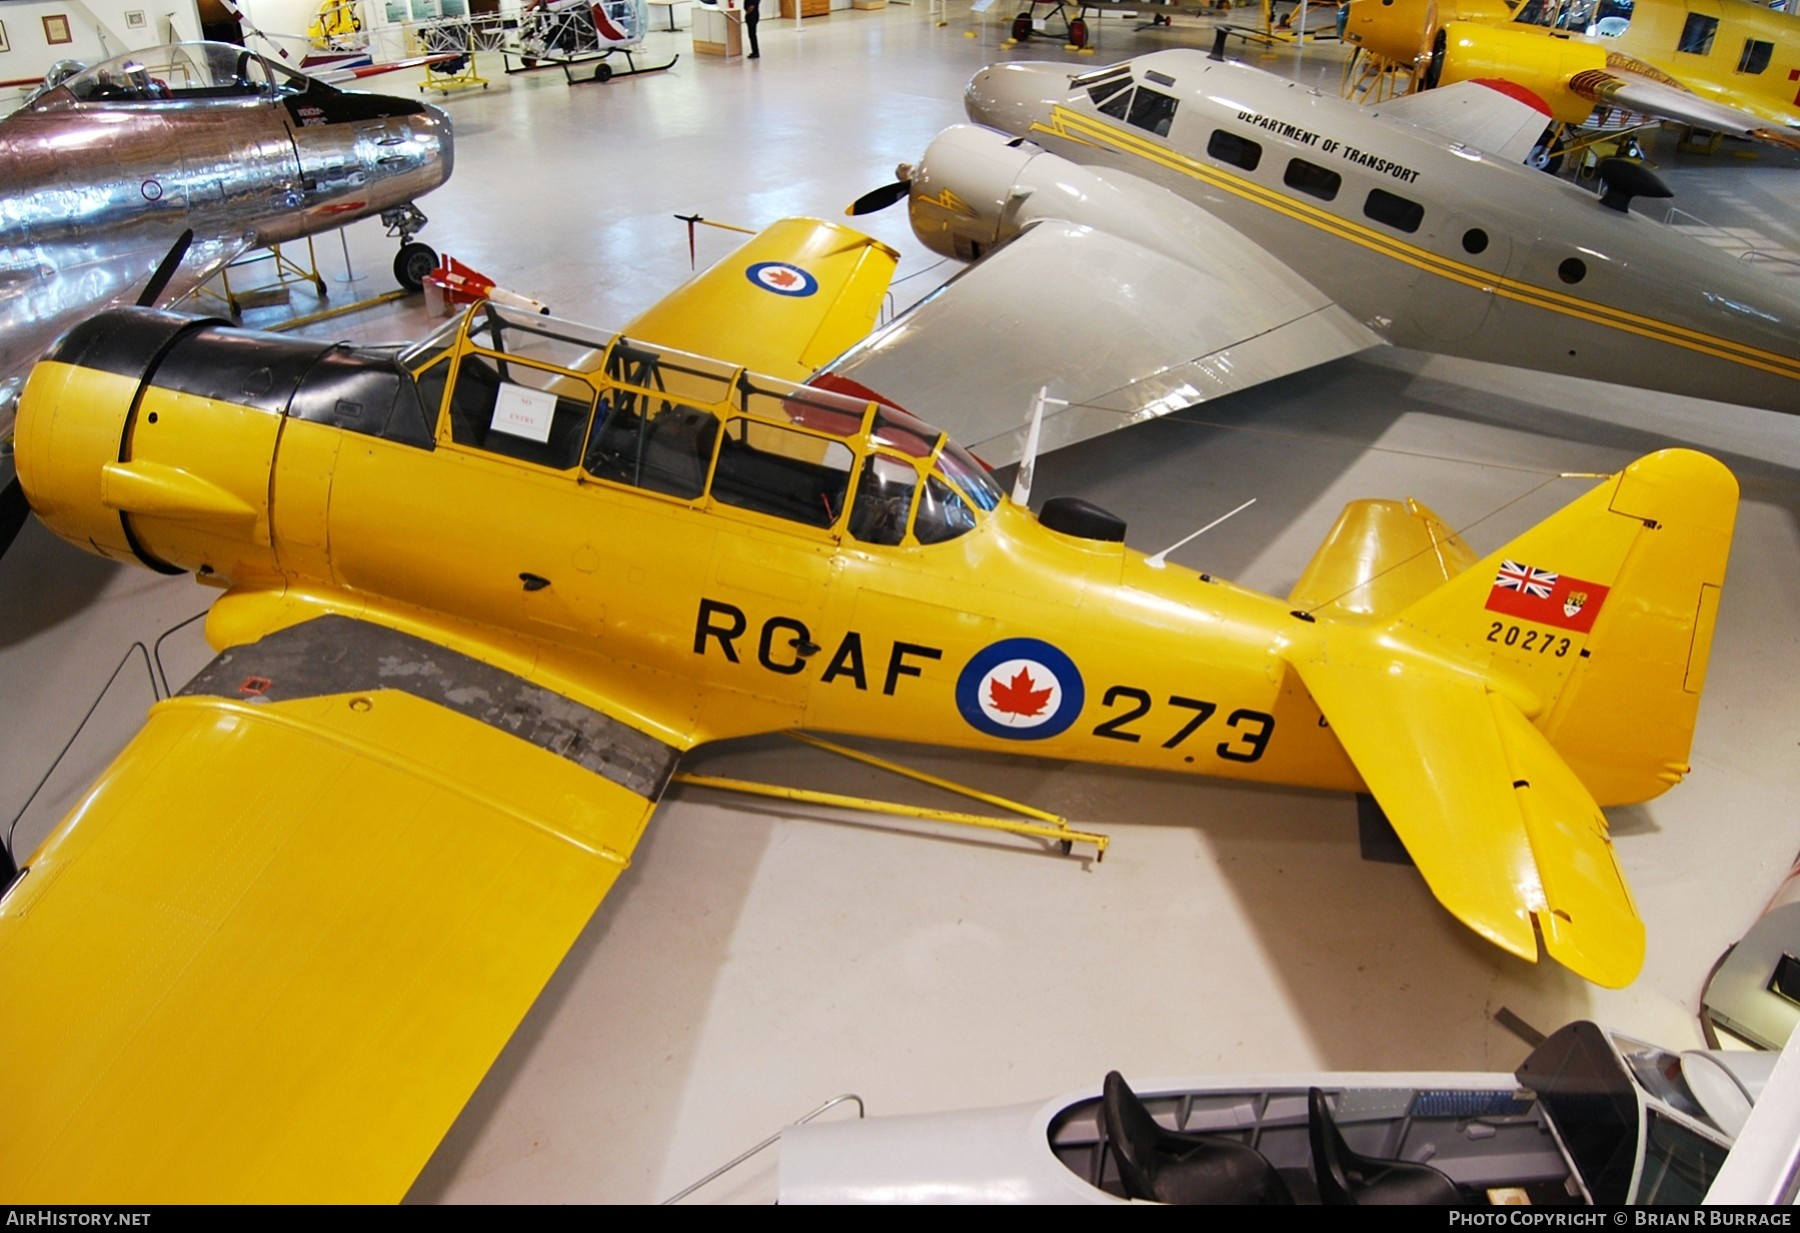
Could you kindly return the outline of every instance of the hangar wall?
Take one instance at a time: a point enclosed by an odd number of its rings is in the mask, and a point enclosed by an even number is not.
[[[0,82],[38,81],[53,63],[64,59],[101,60],[129,49],[198,38],[200,29],[195,0],[30,0],[0,6],[0,23],[8,50],[0,51]],[[51,42],[50,38],[62,35],[66,26],[67,42]]]

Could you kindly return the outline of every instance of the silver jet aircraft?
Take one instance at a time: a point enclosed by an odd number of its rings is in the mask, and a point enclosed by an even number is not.
[[[870,389],[940,423],[995,464],[1017,458],[1016,429],[1040,384],[1070,405],[1045,415],[1041,447],[1050,449],[1383,343],[1789,412],[1800,412],[1800,297],[1777,280],[1626,208],[1633,195],[1668,195],[1651,174],[1634,165],[1609,163],[1607,191],[1599,197],[1521,165],[1548,120],[1541,100],[1518,87],[1471,81],[1367,109],[1216,55],[1172,49],[1085,73],[1051,62],[987,67],[967,87],[968,124],[943,132],[899,183],[869,194],[851,209],[861,213],[907,197],[913,230],[932,250],[976,263],[834,364],[822,381]]]
[[[0,124],[0,480],[0,548],[11,538],[7,502],[22,516],[9,454],[13,399],[30,363],[70,325],[109,304],[141,299],[154,274],[164,277],[149,297],[172,300],[198,285],[246,249],[282,243],[378,213],[403,240],[395,275],[412,288],[437,263],[434,252],[411,238],[425,220],[412,201],[446,181],[452,166],[452,133],[447,115],[418,101],[336,89],[237,46],[192,42],[134,51],[84,70],[45,90]],[[191,230],[191,243],[181,250],[177,241]]]

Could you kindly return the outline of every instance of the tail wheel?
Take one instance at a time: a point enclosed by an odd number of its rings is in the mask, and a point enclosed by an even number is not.
[[[395,259],[393,269],[396,280],[408,293],[422,291],[424,280],[439,264],[438,254],[425,243],[412,242],[402,245]]]
[[[1088,37],[1089,33],[1084,19],[1078,17],[1069,22],[1069,42],[1077,48],[1084,48],[1088,46]]]
[[[1032,21],[1029,12],[1023,12],[1016,15],[1013,21],[1011,31],[1013,38],[1018,41],[1023,41],[1029,38],[1032,32]]]

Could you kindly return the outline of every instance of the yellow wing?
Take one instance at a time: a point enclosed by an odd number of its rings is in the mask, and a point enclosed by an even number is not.
[[[623,329],[625,338],[701,354],[718,353],[721,338],[730,338],[729,359],[750,371],[801,382],[864,337],[874,325],[899,256],[891,247],[849,228],[821,220],[783,219],[760,232],[730,256],[696,276]]]
[[[343,617],[322,617],[224,653],[180,695],[157,706],[143,730],[45,845],[0,903],[0,965],[6,973],[0,1042],[8,1111],[0,1120],[0,1190],[11,1202],[388,1202],[401,1197],[627,861],[681,751],[527,680],[418,638]]]

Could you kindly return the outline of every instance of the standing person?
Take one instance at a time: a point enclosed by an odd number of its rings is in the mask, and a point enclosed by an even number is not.
[[[743,0],[744,23],[748,36],[750,48],[747,58],[751,59],[760,58],[757,29],[760,16],[760,0]]]

